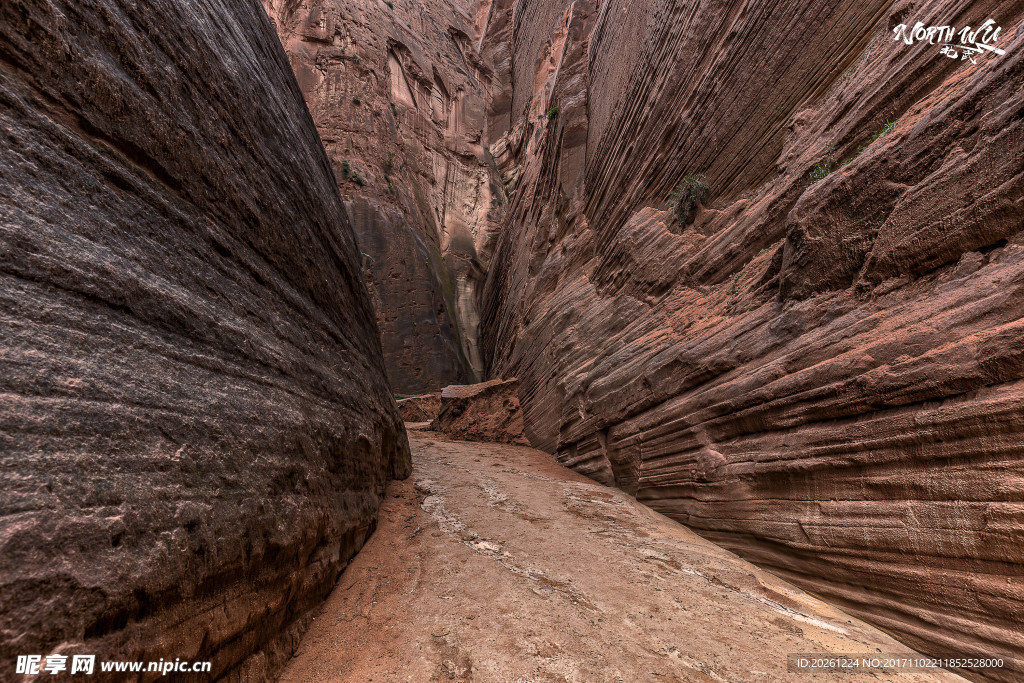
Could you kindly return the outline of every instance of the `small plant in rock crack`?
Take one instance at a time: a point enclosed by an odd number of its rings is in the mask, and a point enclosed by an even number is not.
[[[350,162],[347,160],[343,160],[341,168],[342,170],[342,174],[343,178],[348,178],[352,172],[352,168]]]
[[[549,121],[554,119],[558,115],[559,111],[559,107],[556,105],[549,108],[549,109],[546,113],[546,117]]]
[[[887,118],[885,122],[880,129],[876,130],[869,139],[866,145],[859,145],[856,150],[853,156],[843,161],[840,165],[844,167],[852,162],[872,144],[878,140],[885,136],[893,130],[899,120],[892,121]]]
[[[825,147],[825,159],[815,165],[809,173],[809,176],[812,182],[816,182],[828,176],[834,170],[836,163],[837,149],[833,141],[827,141]]]
[[[361,186],[365,185],[365,181],[359,173],[358,171],[353,172],[351,177],[353,181],[357,184]]]
[[[894,129],[898,120],[896,121],[891,121],[887,118],[883,126],[879,130],[874,132],[868,144],[870,144],[883,137]]]
[[[362,99],[357,96],[356,96],[352,98],[352,103],[357,106],[361,105],[361,100]]]
[[[702,173],[696,173],[685,176],[674,192],[670,194],[670,199],[675,208],[680,221],[684,226],[692,222],[693,213],[699,204],[703,204],[710,189],[706,176]]]
[[[395,153],[392,151],[388,151],[387,155],[382,164],[384,169],[390,172],[394,168],[395,164]]]
[[[394,101],[390,102],[390,106],[392,113],[395,118],[397,118],[398,114],[397,107]]]

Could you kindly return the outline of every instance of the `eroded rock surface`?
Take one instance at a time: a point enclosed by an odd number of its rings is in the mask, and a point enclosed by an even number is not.
[[[327,681],[658,681],[763,682],[772,681],[836,681],[838,675],[787,672],[787,653],[887,653],[910,658],[915,653],[886,634],[703,539],[617,490],[606,488],[560,466],[550,455],[528,448],[498,444],[454,442],[431,432],[412,431],[414,475],[389,487],[378,530],[347,569],[280,679],[284,683],[316,683]],[[944,670],[921,672],[877,671],[867,675],[841,674],[843,681],[963,681]]]
[[[503,201],[501,184],[492,182],[492,167],[483,140],[490,72],[476,52],[477,21],[486,19],[486,8],[471,2],[440,0],[316,0],[302,4],[280,0],[262,0],[284,44],[328,154],[363,255],[365,273],[381,331],[387,371],[396,391],[404,395],[435,391],[448,384],[479,381],[484,371],[478,340],[478,299]]]
[[[625,490],[697,531],[931,652],[1024,654],[1024,572],[1018,539],[1024,520],[1024,358],[1020,338],[1024,320],[1024,5],[1017,3],[888,0],[769,3],[593,0],[539,3],[509,0],[492,4],[485,43],[495,71],[487,140],[512,199],[490,267],[483,305],[482,340],[493,376],[518,376],[528,438],[579,471]],[[891,30],[900,23],[979,25],[990,17],[1003,27],[998,54],[951,60],[934,45],[897,43]],[[682,226],[666,199],[686,175],[704,173],[711,190],[689,226]],[[833,171],[815,183],[809,172],[823,162]]]
[[[470,385],[453,385],[444,388],[440,394],[440,411],[430,425],[430,429],[458,439],[526,445],[530,445],[524,434],[524,427],[518,394],[519,384],[516,379],[497,379],[486,382]]]
[[[362,278],[359,254],[326,157],[271,25],[256,3],[201,0],[191,2],[16,0],[0,4],[0,386],[0,679],[12,678],[16,654],[87,653],[114,659],[213,660],[213,675],[262,680],[296,646],[298,630],[372,528],[386,480],[409,471],[408,443],[385,376],[373,313]]]

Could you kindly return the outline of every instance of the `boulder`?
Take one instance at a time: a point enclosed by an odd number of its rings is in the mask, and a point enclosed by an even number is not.
[[[441,393],[403,398],[397,401],[398,407],[404,421],[412,423],[430,422],[436,419],[441,409]]]
[[[515,379],[496,379],[486,382],[469,385],[452,385],[444,388],[440,395],[441,410],[430,426],[430,430],[442,432],[457,439],[529,445],[529,441],[525,437],[518,395],[519,382]]]

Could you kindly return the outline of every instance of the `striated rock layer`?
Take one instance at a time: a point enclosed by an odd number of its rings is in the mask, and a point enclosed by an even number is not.
[[[483,143],[489,73],[475,49],[478,7],[471,1],[431,0],[315,0],[301,4],[284,0],[262,0],[279,33],[326,148],[362,252],[364,268],[380,327],[387,371],[396,392],[407,395],[436,391],[448,384],[478,381],[484,369],[478,339],[478,299],[504,197],[500,186],[492,182],[492,164]]]
[[[83,652],[115,659],[213,660],[213,675],[261,680],[296,645],[298,628],[372,529],[386,480],[409,472],[408,443],[386,381],[375,321],[362,277],[358,251],[323,149],[272,27],[256,2],[123,0],[17,0],[0,4],[0,344],[0,658],[4,680],[13,675],[15,655]]]
[[[492,4],[485,53],[494,65],[487,141],[512,200],[500,233],[483,295],[482,337],[491,376],[517,376],[528,438],[575,469],[626,491],[705,535],[930,652],[1024,654],[1024,575],[1019,538],[1024,519],[1024,234],[1024,5],[998,2],[795,0],[781,8],[770,3],[591,0],[536,2],[508,0]],[[949,59],[935,45],[894,42],[892,29],[901,23],[979,25],[990,17],[1004,27],[996,45],[1006,53]],[[710,189],[690,225],[681,224],[667,198],[686,175],[704,173]]]

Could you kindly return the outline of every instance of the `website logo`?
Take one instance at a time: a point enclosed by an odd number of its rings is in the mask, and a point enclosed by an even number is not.
[[[981,26],[974,28],[967,26],[959,30],[953,25],[927,26],[922,22],[916,22],[912,28],[905,24],[899,24],[893,29],[894,39],[907,45],[926,42],[931,45],[938,45],[942,55],[952,59],[968,60],[977,65],[976,57],[981,54],[990,53],[997,55],[1004,55],[1005,51],[995,46],[1003,29],[994,20],[988,19]]]

